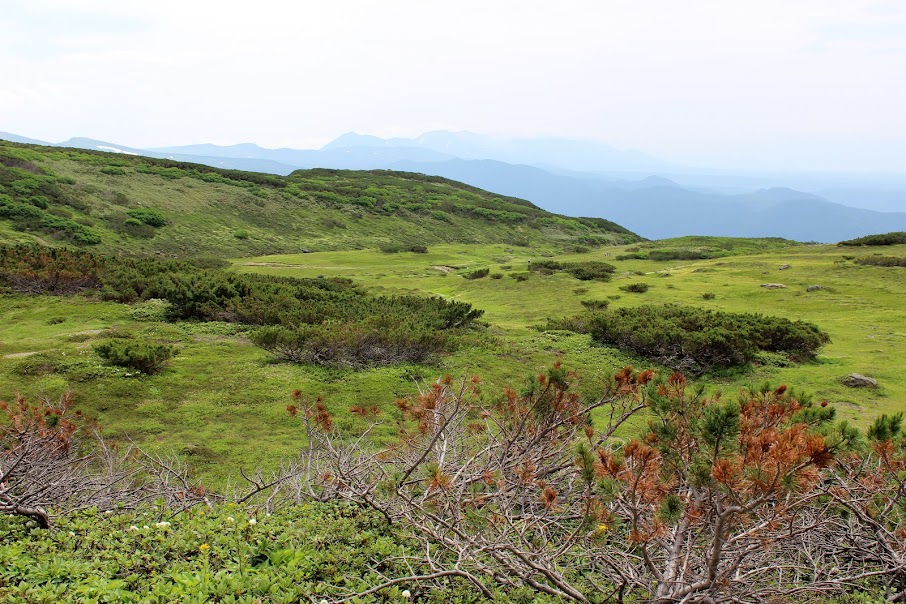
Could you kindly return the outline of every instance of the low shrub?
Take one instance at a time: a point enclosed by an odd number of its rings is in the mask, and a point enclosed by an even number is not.
[[[530,263],[528,267],[530,271],[537,272],[544,274],[552,274],[555,272],[567,272],[577,279],[582,280],[600,280],[604,281],[609,280],[617,268],[612,265],[604,262],[594,261],[563,263],[551,260],[538,260]]]
[[[113,339],[98,343],[92,348],[107,364],[134,369],[146,374],[154,374],[161,370],[166,362],[176,354],[175,347],[168,345],[143,342],[125,339]]]
[[[838,245],[843,246],[882,246],[889,245],[906,244],[906,232],[889,232],[891,233],[870,235],[850,240],[840,242]]]
[[[480,279],[488,276],[490,272],[490,268],[485,268],[483,269],[479,269],[463,274],[463,278],[471,280]]]
[[[615,346],[622,350],[642,356],[677,370],[697,375],[716,369],[745,365],[757,360],[759,352],[783,353],[792,360],[801,361],[814,358],[821,346],[830,341],[829,336],[811,323],[761,315],[727,313],[677,305],[644,306],[592,312],[565,320],[551,322],[548,328],[590,333],[596,342]]]
[[[711,292],[706,292],[702,294],[702,298],[705,300],[712,300],[716,298],[716,294],[715,294]]]
[[[375,322],[368,321],[355,324],[332,322],[319,325],[305,325],[294,328],[279,326],[261,328],[251,334],[252,342],[285,360],[300,363],[346,366],[358,369],[370,366],[404,363],[422,363],[444,348],[448,337],[440,332],[380,321]]]
[[[137,220],[144,224],[154,227],[164,227],[167,223],[166,219],[160,211],[152,208],[138,208],[129,210],[126,213],[129,217]]]
[[[608,308],[609,304],[610,304],[609,300],[590,299],[580,301],[583,306],[584,307],[589,310],[602,310]]]
[[[906,257],[898,257],[874,255],[855,260],[858,264],[865,265],[887,267],[906,267]]]
[[[646,283],[640,282],[632,283],[620,287],[620,290],[630,293],[644,293],[648,291],[650,286]]]

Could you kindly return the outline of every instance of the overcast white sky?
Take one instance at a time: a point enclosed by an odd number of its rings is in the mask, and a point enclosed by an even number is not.
[[[432,129],[467,130],[498,136],[550,135],[599,140],[621,148],[634,148],[681,163],[715,167],[906,171],[906,0],[295,0],[220,0],[0,0],[0,130],[56,142],[79,135],[140,147],[209,142],[220,143],[255,142],[266,147],[316,148],[346,131],[389,136],[413,136]]]

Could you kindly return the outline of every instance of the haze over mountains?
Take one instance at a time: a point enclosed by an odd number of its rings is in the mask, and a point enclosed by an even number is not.
[[[598,142],[552,138],[496,139],[468,132],[436,131],[412,139],[375,137],[348,132],[317,150],[267,149],[249,143],[226,146],[207,144],[141,149],[85,138],[74,138],[56,145],[149,156],[250,171],[287,174],[298,168],[385,169],[419,172],[454,179],[493,192],[527,199],[547,210],[561,214],[607,218],[651,239],[686,235],[773,236],[805,241],[832,242],[878,232],[906,230],[906,174],[742,174],[680,166],[636,151],[623,151]],[[37,144],[52,144],[2,132],[0,139]]]

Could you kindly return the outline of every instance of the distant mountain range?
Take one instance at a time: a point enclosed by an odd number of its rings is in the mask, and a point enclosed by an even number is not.
[[[878,232],[906,230],[906,175],[861,176],[802,174],[765,176],[707,172],[673,164],[636,151],[624,151],[597,142],[550,138],[500,140],[469,132],[429,132],[416,138],[383,138],[353,133],[344,134],[318,150],[268,149],[249,143],[226,146],[207,144],[141,149],[85,138],[74,138],[55,145],[141,155],[209,165],[216,167],[286,175],[299,168],[386,169],[424,173],[453,179],[500,194],[524,198],[549,211],[568,215],[603,217],[651,239],[688,235],[773,236],[805,241],[832,242]],[[0,132],[1,139],[34,144],[53,144]],[[815,193],[783,186],[783,178],[807,184]],[[836,203],[834,197],[847,199],[852,205]]]

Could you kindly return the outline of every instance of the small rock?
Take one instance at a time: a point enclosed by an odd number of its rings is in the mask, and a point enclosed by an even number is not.
[[[771,289],[777,289],[786,288],[787,286],[783,284],[775,283],[768,283],[760,285],[762,288]]]
[[[304,248],[302,248],[301,251],[301,253],[305,254],[312,253],[310,249]]]
[[[855,373],[851,373],[841,380],[845,386],[856,388],[866,388],[864,387],[874,388],[878,388],[878,382],[873,378]]]
[[[821,290],[823,289],[823,286],[819,285],[811,285],[807,287],[807,292],[811,292]]]
[[[786,270],[791,268],[791,265],[787,264],[782,264],[784,265],[779,266],[779,270]]]

